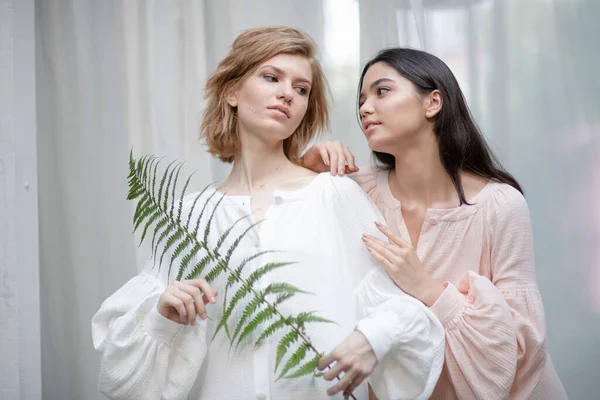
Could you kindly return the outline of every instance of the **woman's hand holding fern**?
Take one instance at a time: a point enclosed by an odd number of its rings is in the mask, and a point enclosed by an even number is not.
[[[321,371],[330,366],[330,369],[323,374],[324,379],[330,381],[344,373],[339,382],[328,390],[327,394],[331,396],[343,390],[345,398],[350,396],[355,389],[371,374],[377,363],[377,359],[372,347],[364,335],[359,331],[355,331],[344,340],[344,341],[328,354],[321,358],[318,368]]]
[[[216,303],[217,290],[212,288],[205,279],[195,279],[193,280],[175,281],[169,285],[159,298],[157,309],[160,314],[164,317],[180,324],[189,325],[196,325],[196,315],[203,319],[207,318],[205,304]]]

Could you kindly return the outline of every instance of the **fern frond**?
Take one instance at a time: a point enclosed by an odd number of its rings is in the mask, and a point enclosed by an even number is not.
[[[221,203],[225,198],[225,195],[222,195],[213,209],[204,229],[204,239],[203,239],[205,243],[208,243],[208,238],[210,234],[211,224],[212,226],[212,221],[217,210]]]
[[[177,246],[171,255],[170,263],[169,266],[169,270],[170,270],[176,258],[188,247],[192,245],[193,240],[190,236],[184,235],[183,239],[179,242]]]
[[[188,214],[188,218],[185,225],[187,229],[188,227],[189,229],[190,222],[197,203],[198,201],[205,192],[210,186],[210,184],[209,184],[197,195],[193,202],[190,210]],[[198,221],[200,221],[200,218],[198,218]]]
[[[218,192],[216,189],[208,198],[204,204],[199,216],[198,216],[195,228],[192,234],[192,236],[197,237],[201,221],[205,211],[208,205],[211,201],[212,199]]]
[[[151,244],[151,248],[153,256],[154,257],[156,253],[155,249],[156,249],[155,245],[155,241],[158,236],[159,238],[158,234],[161,230],[161,229],[167,225],[170,221],[168,217],[163,217],[157,224],[154,228],[153,238],[152,239]],[[168,225],[166,229],[170,229]]]
[[[303,327],[308,323],[314,322],[323,323],[335,323],[335,322],[322,317],[318,316],[314,310],[310,312],[302,312],[297,315],[294,319],[298,326]]]
[[[193,247],[182,259],[176,279],[176,280],[180,281],[183,274],[191,262],[198,253],[202,248],[202,246],[201,245],[197,243],[193,243]]]
[[[300,338],[299,332],[295,330],[292,330],[282,337],[277,346],[276,351],[276,355],[275,372],[277,371],[279,366],[289,347],[294,343]]]
[[[271,283],[261,290],[254,287],[270,273],[294,262],[268,262],[244,276],[244,269],[250,262],[271,251],[262,251],[246,258],[235,267],[229,264],[234,253],[248,233],[262,222],[252,223],[250,214],[239,218],[218,237],[216,245],[208,244],[217,210],[225,198],[224,194],[213,204],[213,197],[220,193],[216,190],[205,200],[199,215],[195,215],[197,204],[211,185],[207,185],[193,200],[187,219],[183,216],[185,196],[193,174],[188,176],[181,187],[180,177],[185,163],[173,160],[159,176],[163,159],[150,155],[135,159],[131,150],[129,156],[128,192],[127,198],[137,202],[133,217],[134,232],[142,228],[140,244],[147,238],[149,231],[153,229],[151,245],[153,258],[158,261],[160,267],[166,254],[170,254],[168,277],[174,264],[179,262],[176,280],[180,280],[187,272],[186,280],[202,276],[210,283],[225,273],[225,287],[223,299],[223,312],[212,339],[224,328],[232,346],[239,346],[251,335],[258,336],[253,345],[257,346],[276,333],[288,329],[277,343],[275,368],[278,378],[294,378],[314,374],[321,355],[313,346],[304,329],[309,323],[334,323],[313,311],[284,316],[277,307],[297,294],[306,292],[285,282]],[[222,251],[223,246],[236,227],[244,220],[250,220],[247,227]],[[230,325],[230,318],[243,299],[249,299],[236,323]],[[237,288],[231,300],[228,299],[229,291],[235,284]],[[309,350],[316,354],[305,363]],[[198,262],[197,257],[203,249],[205,253]],[[213,209],[205,219],[209,205]],[[202,235],[198,234],[202,225]]]
[[[268,307],[259,312],[243,330],[239,337],[238,336],[236,347],[251,333],[257,329],[259,325],[271,319],[276,315],[276,311],[270,307]],[[235,338],[235,332],[234,334],[234,340]]]
[[[231,315],[236,306],[247,294],[251,293],[252,289],[243,283],[238,289],[232,298],[231,302],[230,302],[228,307],[224,311],[222,317],[222,321],[227,321]]]
[[[175,227],[175,229],[173,233],[166,241],[166,243],[163,249],[161,256],[160,255],[159,265],[162,265],[163,258],[166,253],[184,236],[184,232],[180,230]],[[170,276],[171,265],[170,267],[169,265],[169,271],[167,276]]]
[[[172,217],[173,203],[174,195],[169,197],[169,192],[171,188],[171,184],[174,183],[173,190],[176,185],[176,182],[173,182],[174,175],[180,171],[184,163],[179,162],[170,172],[165,190],[165,195],[163,199],[163,204],[162,206],[164,211],[169,213],[167,214]],[[171,208],[170,206],[171,211],[166,211],[170,209],[169,208],[169,200],[171,200]]]
[[[166,182],[172,167],[176,162],[177,161],[172,161],[167,167],[163,174],[160,182],[159,189],[157,195],[156,203],[160,205],[164,203],[164,201],[163,196],[167,198],[167,192],[166,190],[163,192],[164,185]],[[166,207],[164,207],[163,210],[166,210]]]
[[[238,321],[233,333],[234,334],[231,339],[232,343],[241,331],[247,319],[250,318],[263,302],[265,296],[263,292],[256,292],[252,300],[248,303],[242,313],[241,317]]]
[[[146,206],[142,211],[138,217],[137,222],[135,222],[134,227],[134,233],[138,229],[140,225],[155,213],[159,211],[155,205],[152,202]]]
[[[288,371],[300,364],[305,357],[307,352],[311,348],[310,344],[306,343],[302,343],[298,348],[292,355],[288,360],[282,369],[279,375],[278,379],[280,379],[286,375]]]
[[[314,374],[317,367],[322,356],[321,354],[316,354],[311,360],[307,362],[303,365],[299,367],[296,371],[285,376],[282,377],[286,379],[296,378],[307,375]]]
[[[229,234],[234,228],[238,223],[245,219],[249,218],[252,214],[249,214],[241,217],[237,220],[222,234],[218,240],[215,248],[215,252],[217,252],[217,253]]]
[[[277,331],[283,328],[288,326],[290,322],[286,319],[280,318],[274,322],[264,330],[255,343],[255,347],[259,346],[264,340],[272,335]]]
[[[152,216],[148,219],[143,229],[139,245],[141,245],[146,236],[148,229],[161,215],[159,210],[156,210]]]
[[[191,272],[186,276],[185,280],[187,280],[196,279],[202,272],[209,262],[213,260],[212,254],[208,254],[200,260],[193,268]]]
[[[186,191],[189,184],[195,172],[194,170],[187,179],[181,192],[178,208],[178,214],[176,219],[178,223],[181,221],[181,215],[183,207],[183,203]],[[190,217],[191,215],[191,211],[192,213],[194,209],[190,210]]]
[[[212,283],[222,272],[226,270],[228,266],[226,262],[223,260],[219,260],[221,261],[218,261],[216,266],[207,273],[204,278],[208,283]]]
[[[230,287],[234,283],[240,279],[241,279],[241,274],[245,266],[251,261],[265,254],[269,253],[273,253],[276,251],[261,251],[243,260],[235,270],[231,273],[229,275],[226,288]]]
[[[141,198],[138,202],[134,213],[133,222],[136,225],[138,221],[140,216],[147,208],[147,207],[153,203],[152,199],[148,193],[144,193]]]
[[[252,285],[256,282],[262,277],[268,273],[276,269],[286,266],[291,265],[296,263],[294,262],[272,262],[274,263],[269,263],[263,266],[252,272],[248,278],[248,285]]]
[[[152,175],[152,180],[150,188],[150,190],[153,195],[156,194],[156,190],[155,192],[156,186],[156,180],[158,168],[163,159],[163,157],[159,157],[161,158],[158,158],[156,164],[154,164],[154,167]]]
[[[260,222],[253,223],[238,236],[231,245],[226,254],[225,259],[228,263],[236,248],[238,247],[242,239],[254,228],[259,225],[262,221],[258,221]]]
[[[176,201],[175,200],[176,188],[177,186],[180,173],[184,166],[185,162],[181,162],[178,166],[173,182],[173,184],[171,190],[171,195],[170,199],[171,199],[170,203],[171,203],[169,214],[172,217],[174,217],[174,213]],[[180,195],[180,200],[182,203],[184,194]]]

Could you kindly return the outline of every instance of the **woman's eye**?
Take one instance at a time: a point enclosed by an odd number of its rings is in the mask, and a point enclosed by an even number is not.
[[[388,90],[390,89],[382,87],[377,89],[377,95],[381,95],[386,93],[390,91]]]
[[[308,92],[308,90],[306,88],[302,87],[297,87],[296,89],[299,94],[303,96],[307,94]]]
[[[277,80],[277,78],[275,76],[271,75],[263,75],[264,79],[270,82],[276,82]]]

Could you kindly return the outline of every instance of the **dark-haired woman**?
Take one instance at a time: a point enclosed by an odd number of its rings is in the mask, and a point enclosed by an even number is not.
[[[363,240],[372,255],[387,271],[399,287],[427,305],[442,322],[446,333],[445,365],[432,398],[443,399],[565,399],[566,395],[547,352],[544,309],[535,278],[533,242],[528,207],[519,184],[497,161],[473,120],[456,79],[444,62],[429,53],[405,48],[393,48],[382,51],[365,66],[360,79],[358,106],[362,128],[379,166],[358,170],[349,151],[338,142],[321,143],[311,148],[304,157],[304,166],[318,171],[329,170],[335,175],[353,172],[352,176],[368,194],[384,215],[388,226],[377,226],[388,238],[387,242],[365,234]]]

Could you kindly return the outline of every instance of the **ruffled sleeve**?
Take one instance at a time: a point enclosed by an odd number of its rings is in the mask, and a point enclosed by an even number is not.
[[[105,301],[92,319],[92,333],[94,346],[101,354],[101,362],[99,384],[99,390],[111,399],[186,399],[197,377],[207,350],[205,334],[206,330],[206,321],[198,320],[195,326],[181,325],[163,317],[157,310],[158,299],[166,287],[164,279],[148,268],[144,272],[133,278]]]
[[[446,331],[446,359],[447,371],[458,398],[506,399],[510,397],[511,393],[518,393],[520,398],[528,398],[542,377],[547,355],[543,306],[540,294],[535,282],[532,235],[528,208],[524,198],[519,192],[505,184],[493,194],[492,205],[488,209],[491,273],[491,280],[470,271],[454,285],[446,281],[446,289],[431,308],[441,321]]]

